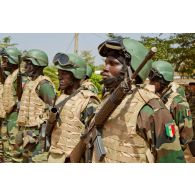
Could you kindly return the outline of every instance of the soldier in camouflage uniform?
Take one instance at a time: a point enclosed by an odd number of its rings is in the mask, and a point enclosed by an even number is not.
[[[192,123],[194,136],[193,137],[192,142],[189,143],[189,149],[191,150],[186,151],[186,156],[185,156],[187,160],[187,162],[191,162],[195,163],[195,82],[190,82],[189,85],[189,96],[188,94],[187,98],[190,108],[192,116]]]
[[[2,102],[3,87],[3,85],[4,84],[0,83],[0,116],[1,114],[0,119],[0,128],[1,130],[2,116],[4,119],[5,113]],[[3,145],[1,136],[1,132],[0,134],[0,163],[3,162]]]
[[[90,90],[91,91],[92,91],[97,94],[98,94],[98,90],[96,86],[94,85],[90,79],[93,73],[93,71],[91,67],[92,66],[86,65],[86,76],[83,82],[83,84],[88,85],[88,87]]]
[[[179,136],[175,130],[176,126],[169,112],[159,98],[154,92],[154,86],[140,84],[147,78],[151,65],[151,61],[148,61],[147,63],[138,74],[135,80],[135,84],[132,84],[132,93],[126,95],[126,96],[110,116],[103,127],[102,132],[102,139],[106,152],[106,156],[102,162],[132,162],[136,163],[157,162],[185,162],[184,156],[179,141]],[[103,42],[98,48],[101,56],[106,57],[105,62],[105,67],[102,74],[104,86],[106,90],[102,104],[109,98],[114,89],[115,89],[124,78],[126,70],[124,64],[130,63],[126,59],[126,52],[131,55],[131,60],[130,64],[132,72],[136,70],[148,52],[146,48],[140,43],[131,39],[126,38],[124,39],[114,39]],[[99,162],[94,151],[93,162]]]
[[[51,146],[49,151],[49,155],[48,162],[57,163],[69,162],[68,158],[71,151],[75,146],[80,139],[80,135],[88,124],[87,121],[89,121],[95,110],[99,102],[98,98],[92,89],[91,85],[84,81],[86,77],[86,65],[82,58],[81,58],[76,54],[69,54],[59,53],[55,55],[53,62],[58,69],[58,73],[60,84],[60,88],[63,92],[56,102],[55,107],[58,107],[59,111],[59,116],[57,122],[54,126],[51,138]]]
[[[1,130],[1,135],[3,140],[3,144],[4,156],[3,155],[4,162],[16,162],[21,159],[17,157],[19,153],[20,155],[20,149],[16,147],[16,136],[18,132],[18,127],[16,123],[17,118],[18,114],[18,107],[19,101],[17,95],[17,75],[19,74],[19,70],[18,67],[20,66],[19,57],[23,54],[16,48],[7,48],[3,50],[2,50],[1,54],[2,58],[2,66],[7,73],[8,74],[9,72],[9,74],[5,80],[2,95],[2,102],[4,110],[1,113],[5,111],[5,115],[0,117],[4,118]],[[22,78],[21,84],[24,88],[24,86],[27,81],[27,78],[23,73]]]
[[[3,107],[3,102],[2,98],[3,94],[3,85],[5,78],[4,76],[5,74],[1,65],[1,60],[0,63],[1,68],[0,81],[0,163],[3,162],[3,142],[1,136],[1,129],[2,121],[5,117],[6,113]]]
[[[173,66],[169,63],[165,61],[160,60],[158,61],[153,62],[152,67],[152,68],[149,75],[150,83],[150,84],[155,85],[155,89],[156,93],[160,96],[167,108],[170,112],[178,127],[179,127],[180,141],[181,145],[184,150],[186,149],[187,145],[192,139],[193,135],[192,122],[192,118],[188,102],[187,101],[182,89],[179,85],[174,82],[173,81],[174,75],[174,71]]]
[[[25,63],[25,67],[26,73],[31,79],[25,87],[21,100],[20,110],[18,116],[17,122],[20,128],[20,133],[18,137],[22,138],[18,141],[23,148],[22,152],[23,162],[47,162],[47,155],[45,133],[45,124],[48,118],[49,110],[53,103],[55,96],[55,88],[52,82],[48,77],[43,75],[43,70],[48,64],[48,56],[43,50],[33,49],[28,51],[24,54],[22,59]]]

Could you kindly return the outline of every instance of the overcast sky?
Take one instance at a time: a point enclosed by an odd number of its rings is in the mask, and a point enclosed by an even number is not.
[[[17,47],[21,50],[37,49],[41,49],[43,50],[48,54],[50,62],[51,62],[54,55],[58,52],[65,52],[69,53],[73,52],[74,48],[74,33],[0,33],[0,41],[3,37],[10,36],[12,37],[11,43],[17,43]],[[86,50],[91,50],[92,53],[95,57],[95,65],[99,65],[103,63],[101,56],[99,56],[97,48],[100,43],[104,41],[107,37],[105,33],[79,33],[79,51]],[[118,34],[116,35],[121,35],[126,37],[130,37],[134,39],[139,40],[142,35],[149,36],[156,36],[160,34],[154,33],[127,33],[125,34]],[[163,34],[163,37],[167,37],[170,35],[168,34]]]

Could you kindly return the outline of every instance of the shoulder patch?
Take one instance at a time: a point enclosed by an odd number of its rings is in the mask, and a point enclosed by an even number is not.
[[[189,108],[186,108],[186,114],[188,117],[191,116],[191,112]]]
[[[166,123],[165,125],[166,135],[171,138],[173,138],[174,137],[176,132],[175,128],[175,124],[173,123]]]

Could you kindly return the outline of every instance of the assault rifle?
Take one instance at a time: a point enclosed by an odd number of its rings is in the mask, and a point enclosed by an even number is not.
[[[72,151],[65,161],[66,162],[78,163],[81,159],[85,152],[86,156],[86,162],[91,162],[92,154],[93,149],[98,160],[98,161],[102,161],[104,158],[106,154],[105,148],[104,148],[102,140],[102,128],[107,120],[113,112],[125,97],[127,94],[132,93],[131,86],[135,79],[138,74],[144,66],[153,56],[157,51],[157,50],[154,46],[148,53],[135,72],[134,72],[131,77],[131,72],[130,63],[131,57],[126,51],[125,56],[126,62],[124,65],[126,68],[126,72],[125,79],[122,81],[105,102],[98,112],[95,115],[89,126],[81,136],[79,142]]]
[[[57,96],[56,94],[53,102],[53,105],[50,111],[49,117],[46,123],[45,125],[44,123],[44,132],[42,137],[43,137],[44,140],[45,138],[45,150],[48,151],[51,144],[51,132],[57,121],[56,119],[57,119],[58,110],[57,109],[55,106],[56,100],[57,100]]]
[[[20,103],[22,95],[23,90],[22,87],[22,79],[21,66],[20,68],[21,62],[21,55],[19,55],[18,58],[18,68],[19,70],[17,76],[17,90],[16,91],[18,99],[17,109],[19,110]]]

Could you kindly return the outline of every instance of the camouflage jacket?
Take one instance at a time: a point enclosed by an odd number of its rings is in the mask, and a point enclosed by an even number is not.
[[[176,124],[179,128],[180,139],[181,145],[184,145],[190,142],[193,136],[192,120],[192,116],[191,114],[189,105],[186,99],[185,95],[182,90],[178,90],[181,89],[178,85],[178,87],[175,92],[174,89],[171,88],[165,95],[166,98],[163,99],[165,104],[170,111],[171,114]]]
[[[150,145],[154,145],[153,152],[156,158],[156,162],[163,163],[176,163],[185,162],[183,152],[180,146],[179,140],[178,136],[174,135],[173,137],[169,137],[167,134],[167,130],[166,128],[171,124],[175,125],[174,124],[172,117],[169,112],[164,106],[162,102],[155,100],[156,108],[157,109],[159,109],[157,113],[153,105],[153,109],[150,105],[146,105],[140,110],[137,121],[137,130],[138,134],[139,134],[147,140]]]
[[[195,93],[190,93],[188,99],[189,104],[192,116],[193,119],[195,119]]]

